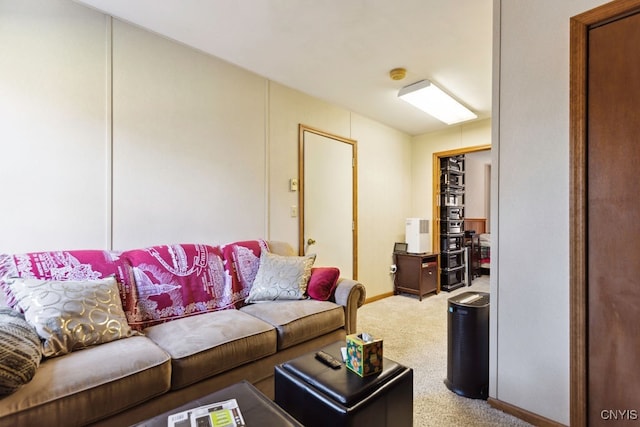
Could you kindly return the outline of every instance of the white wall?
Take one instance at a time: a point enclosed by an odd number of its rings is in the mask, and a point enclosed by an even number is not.
[[[486,173],[487,167],[491,166],[491,151],[487,150],[465,154],[465,217],[472,218],[489,218],[488,211],[488,201],[486,196],[489,192],[490,180],[487,180]]]
[[[265,236],[265,103],[266,83],[264,79],[197,51],[119,21],[113,20],[113,220],[114,248],[127,248],[181,241],[223,242]]]
[[[4,47],[0,69],[1,153],[6,165],[0,169],[4,200],[10,200],[16,208],[2,211],[0,250],[9,251],[73,248],[127,248],[155,244],[190,241],[220,242],[265,236],[265,154],[266,80],[219,60],[116,20],[111,24],[110,18],[71,1],[0,1],[0,44]]]
[[[388,293],[393,290],[393,282],[390,273],[393,246],[394,242],[403,242],[405,233],[405,219],[410,216],[411,184],[411,162],[412,154],[410,137],[398,131],[361,116],[352,114],[352,137],[358,141],[359,233],[359,280],[366,284],[368,297]]]
[[[0,205],[0,250],[19,251],[62,248],[105,247],[108,239],[106,226],[108,199],[106,189],[108,184],[107,141],[105,134],[107,125],[105,33],[105,19],[103,15],[68,1],[42,1],[38,3],[6,0],[0,2],[0,180],[2,184],[2,201]]]
[[[492,193],[496,194],[492,213],[499,209],[499,218],[494,214],[492,228],[492,291],[491,396],[508,403],[564,424],[569,424],[569,112],[569,18],[605,2],[597,0],[570,0],[508,1],[494,0],[494,24],[498,32],[495,67],[494,106],[493,170],[500,176],[492,182]]]
[[[188,47],[101,14],[68,0],[0,0],[0,153],[4,203],[0,212],[0,252],[112,247],[118,249],[179,242],[222,243],[240,239],[264,238],[287,241],[297,248],[298,219],[290,216],[290,207],[298,204],[297,193],[289,191],[288,180],[298,174],[298,123],[358,140],[359,221],[359,279],[366,284],[369,297],[392,292],[389,268],[393,243],[403,236],[404,220],[410,213],[411,147],[408,135],[273,82]]]

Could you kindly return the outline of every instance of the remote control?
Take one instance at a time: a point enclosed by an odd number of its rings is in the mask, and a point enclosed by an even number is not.
[[[333,369],[338,369],[342,366],[341,362],[329,354],[323,351],[318,351],[315,355],[316,359],[320,361]]]

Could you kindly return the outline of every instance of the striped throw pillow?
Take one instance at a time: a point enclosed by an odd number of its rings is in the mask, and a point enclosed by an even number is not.
[[[0,396],[12,393],[32,379],[41,361],[41,342],[34,328],[28,323],[20,312],[9,308],[0,308]]]

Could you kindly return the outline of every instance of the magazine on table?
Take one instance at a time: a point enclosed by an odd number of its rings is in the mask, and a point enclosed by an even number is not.
[[[168,416],[168,427],[246,427],[245,423],[235,398],[228,400],[202,406]]]

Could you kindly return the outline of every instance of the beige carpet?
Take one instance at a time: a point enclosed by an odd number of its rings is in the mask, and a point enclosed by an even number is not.
[[[475,291],[489,292],[489,276],[483,276],[474,280],[471,287],[465,287],[452,292],[442,292],[437,295],[432,294],[421,301],[415,296],[403,294],[386,298],[365,305],[358,310],[358,332],[367,332],[384,340],[384,356],[414,369],[414,427],[440,426],[531,426],[526,422],[493,408],[484,400],[473,399],[462,397],[450,391],[443,382],[447,375],[447,316],[448,298],[462,292]]]

